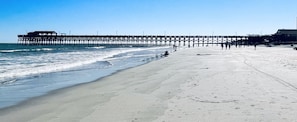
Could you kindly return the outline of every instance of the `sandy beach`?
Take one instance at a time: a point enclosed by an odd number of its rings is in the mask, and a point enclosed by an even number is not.
[[[236,48],[232,47],[231,50],[223,50],[219,47],[213,46],[208,47],[200,47],[185,49],[172,53],[168,57],[137,67],[122,71],[94,82],[80,85],[51,92],[50,94],[27,101],[16,106],[0,110],[0,122],[22,122],[26,121],[35,122],[71,122],[76,121],[89,122],[93,121],[102,122],[204,122],[279,122],[292,122],[297,120],[297,52],[291,48],[275,47],[258,47],[254,51],[254,47]]]

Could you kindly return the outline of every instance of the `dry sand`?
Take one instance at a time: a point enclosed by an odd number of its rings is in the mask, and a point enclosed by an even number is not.
[[[38,122],[51,121],[55,122],[78,121],[88,122],[92,121],[105,122],[144,122],[148,121],[163,122],[241,122],[243,121],[256,122],[260,121],[269,122],[273,121],[278,122],[291,122],[297,120],[297,52],[289,48],[274,48],[259,47],[255,51],[253,47],[240,48],[228,50],[222,50],[218,47],[213,47],[203,48],[199,48],[187,49],[178,51],[163,59],[144,65],[117,73],[113,75],[94,82],[60,90],[53,92],[48,95],[36,98],[21,104],[17,106],[6,109],[0,111],[0,122],[20,122],[27,121]]]

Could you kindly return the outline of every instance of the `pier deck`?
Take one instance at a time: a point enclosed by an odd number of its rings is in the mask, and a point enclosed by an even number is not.
[[[176,45],[193,46],[201,44],[201,45],[208,44],[214,44],[227,43],[225,42],[231,43],[242,44],[246,43],[250,36],[198,36],[200,35],[194,36],[185,36],[163,35],[62,35],[64,34],[59,35],[53,31],[34,31],[36,32],[31,32],[26,35],[18,35],[18,43],[26,45],[44,45],[67,44],[90,44],[88,45],[97,44],[136,44],[159,45]]]

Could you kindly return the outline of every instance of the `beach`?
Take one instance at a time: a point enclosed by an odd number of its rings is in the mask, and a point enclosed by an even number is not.
[[[77,121],[88,122],[92,121],[107,122],[195,122],[228,122],[232,121],[239,122],[256,122],[260,121],[269,122],[273,121],[278,122],[291,122],[297,120],[297,52],[291,48],[281,47],[257,47],[256,51],[253,47],[245,47],[237,48],[233,47],[229,50],[222,49],[218,46],[211,46],[207,47],[198,47],[179,50],[162,59],[155,61],[136,67],[121,71],[93,82],[79,85],[54,91],[46,95],[28,100],[18,105],[0,110],[0,121],[7,122],[20,122],[27,121],[34,122],[47,121],[54,122]]]

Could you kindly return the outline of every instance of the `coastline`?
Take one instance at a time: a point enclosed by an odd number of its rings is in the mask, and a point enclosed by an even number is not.
[[[0,120],[13,122],[18,121],[125,121],[185,121],[272,121],[291,121],[296,120],[297,108],[297,93],[293,86],[297,86],[297,77],[294,76],[297,72],[294,68],[297,63],[293,62],[291,58],[297,55],[295,54],[286,61],[280,62],[275,58],[289,49],[285,49],[258,47],[256,51],[251,47],[227,50],[221,50],[220,47],[200,47],[198,48],[185,49],[171,54],[168,57],[139,66],[118,72],[93,82],[78,85],[54,91],[46,95],[29,100],[19,105],[0,110]],[[279,51],[272,54],[264,55],[267,51]],[[277,68],[281,73],[271,70]],[[279,65],[277,64],[287,63],[287,66]],[[272,56],[271,59],[266,57]]]
[[[98,46],[86,46],[88,47],[81,46],[77,47],[67,46],[50,47],[36,46],[31,46],[15,45],[9,44],[11,45],[2,45],[0,52],[8,52],[0,54],[4,56],[0,58],[1,71],[0,80],[1,87],[0,90],[0,98],[2,98],[0,104],[0,109],[18,104],[23,101],[39,96],[47,94],[51,91],[71,86],[82,83],[94,81],[99,78],[104,77],[118,71],[147,63],[154,60],[159,60],[157,56],[164,52],[163,50],[170,49],[166,47],[140,47],[118,48],[114,45],[105,45],[108,47]],[[33,55],[26,58],[27,54]],[[108,48],[109,46],[113,46],[115,48]],[[71,62],[71,60],[76,60],[75,62]],[[26,62],[28,63],[21,63]]]

